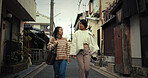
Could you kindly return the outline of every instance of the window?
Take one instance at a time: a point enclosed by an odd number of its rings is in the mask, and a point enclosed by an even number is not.
[[[36,17],[39,17],[39,15],[36,15]]]
[[[96,4],[96,0],[93,0],[93,7],[95,10]]]
[[[48,31],[49,29],[48,30],[48,25],[42,25],[41,24],[40,29],[44,31]]]

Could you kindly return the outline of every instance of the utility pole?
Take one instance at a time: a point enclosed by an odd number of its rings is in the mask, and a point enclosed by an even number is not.
[[[50,36],[52,36],[53,30],[54,16],[53,18],[54,14],[53,12],[54,10],[54,0],[51,0],[51,3],[50,6],[51,4],[50,9]]]

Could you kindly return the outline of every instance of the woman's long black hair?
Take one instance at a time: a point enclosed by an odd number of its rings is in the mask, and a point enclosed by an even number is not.
[[[57,27],[56,27],[52,35],[55,39],[57,39],[58,31],[59,33],[59,28],[63,28],[59,26]]]

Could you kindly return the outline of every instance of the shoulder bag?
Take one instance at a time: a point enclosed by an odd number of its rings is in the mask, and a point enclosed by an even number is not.
[[[56,60],[57,52],[57,45],[51,50],[49,50],[48,55],[45,62],[46,62],[46,64],[50,65],[54,65],[54,61]]]

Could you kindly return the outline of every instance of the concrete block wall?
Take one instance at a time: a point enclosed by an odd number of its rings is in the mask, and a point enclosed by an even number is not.
[[[134,78],[148,78],[148,68],[146,68],[138,66],[133,65],[131,69],[131,76]]]
[[[115,64],[111,63],[108,63],[108,66],[106,68],[108,69],[106,70],[112,73],[116,72],[115,71]]]

